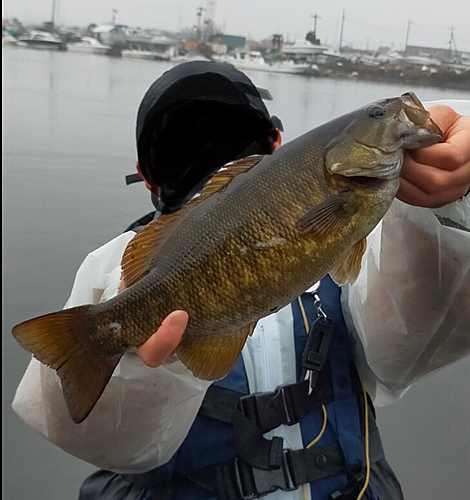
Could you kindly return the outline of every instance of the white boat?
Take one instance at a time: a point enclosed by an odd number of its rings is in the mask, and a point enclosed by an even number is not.
[[[331,48],[327,46],[319,44],[313,44],[305,39],[298,39],[292,44],[284,44],[281,50],[282,53],[289,56],[305,56],[324,53]]]
[[[233,55],[215,57],[213,58],[220,62],[225,62],[232,65],[238,69],[250,71],[259,71],[275,73],[280,73],[301,74],[306,72],[310,66],[309,64],[298,64],[292,61],[267,62],[259,51],[251,51],[247,53],[243,52],[238,52]]]
[[[111,46],[102,43],[96,39],[91,37],[82,37],[80,42],[70,43],[67,44],[67,50],[73,52],[77,52],[97,54],[106,54],[111,48]]]
[[[153,51],[144,50],[130,49],[126,49],[121,52],[122,57],[129,58],[146,59],[150,60],[163,59],[169,59],[170,56],[166,57],[165,58],[165,54],[160,53]]]
[[[24,44],[28,47],[38,49],[58,50],[65,49],[65,45],[58,36],[52,34],[48,32],[36,30],[32,30],[28,35],[22,36],[18,38],[18,42]]]
[[[404,64],[422,66],[424,65],[429,66],[440,66],[442,62],[438,60],[427,56],[416,55],[411,55],[409,56],[405,56],[402,60]]]
[[[211,60],[201,54],[191,53],[187,53],[189,54],[181,55],[174,55],[170,57],[170,62],[179,64],[182,63],[190,62],[195,61],[207,61]]]

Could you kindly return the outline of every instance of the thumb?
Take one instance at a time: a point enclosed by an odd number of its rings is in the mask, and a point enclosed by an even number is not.
[[[178,310],[173,312],[165,318],[158,330],[143,344],[138,347],[138,354],[144,363],[150,367],[156,367],[164,363],[170,354],[175,350],[179,343],[187,325],[189,317],[185,311]]]

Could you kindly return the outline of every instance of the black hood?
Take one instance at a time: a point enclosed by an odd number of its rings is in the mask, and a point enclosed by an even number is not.
[[[179,65],[168,71],[155,81],[144,96],[138,111],[136,133],[138,158],[141,170],[147,181],[162,188],[162,202],[166,211],[174,211],[200,190],[210,177],[226,163],[253,154],[264,154],[272,152],[268,138],[273,136],[275,127],[282,129],[282,125],[277,117],[271,117],[262,99],[270,97],[269,92],[257,89],[248,77],[229,64],[198,61]]]

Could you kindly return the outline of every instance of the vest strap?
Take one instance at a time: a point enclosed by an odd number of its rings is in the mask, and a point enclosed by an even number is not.
[[[296,490],[302,485],[322,478],[348,473],[349,481],[346,487],[332,493],[332,498],[344,500],[355,498],[364,480],[364,475],[362,471],[354,475],[349,473],[340,445],[333,445],[326,447],[313,447],[309,449],[289,450],[283,450],[279,468],[267,470],[260,469],[252,466],[242,459],[237,458],[232,462],[209,468],[198,470],[186,476],[186,480],[189,480],[208,490],[216,493],[219,500],[250,500],[260,498],[277,490],[290,491]],[[369,434],[369,459],[372,464],[383,458],[384,454],[377,428]]]
[[[242,393],[214,385],[210,386],[203,401],[199,414],[206,416],[228,423],[233,423],[234,411],[240,412],[254,422],[264,433],[283,424],[290,425],[296,424],[308,412],[313,408],[332,401],[333,393],[328,373],[320,372],[314,391],[308,396],[308,380],[292,384],[281,386],[274,391],[246,395]]]

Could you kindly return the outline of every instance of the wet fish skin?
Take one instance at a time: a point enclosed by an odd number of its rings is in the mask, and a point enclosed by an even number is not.
[[[155,332],[165,317],[176,308],[188,311],[189,322],[176,354],[196,376],[210,380],[221,378],[231,369],[257,320],[285,306],[330,271],[337,281],[353,281],[359,270],[366,237],[387,211],[396,193],[404,148],[441,141],[442,135],[413,93],[401,97],[380,101],[320,126],[277,150],[273,155],[248,159],[228,167],[223,180],[218,175],[200,197],[178,212],[152,222],[130,242],[123,259],[123,277],[129,289],[105,303],[51,314],[22,323],[13,329],[16,340],[41,361],[55,368],[61,377],[66,401],[74,421],[83,422],[99,398],[121,356],[129,347],[142,344]],[[58,343],[57,337],[60,332],[67,332]]]

